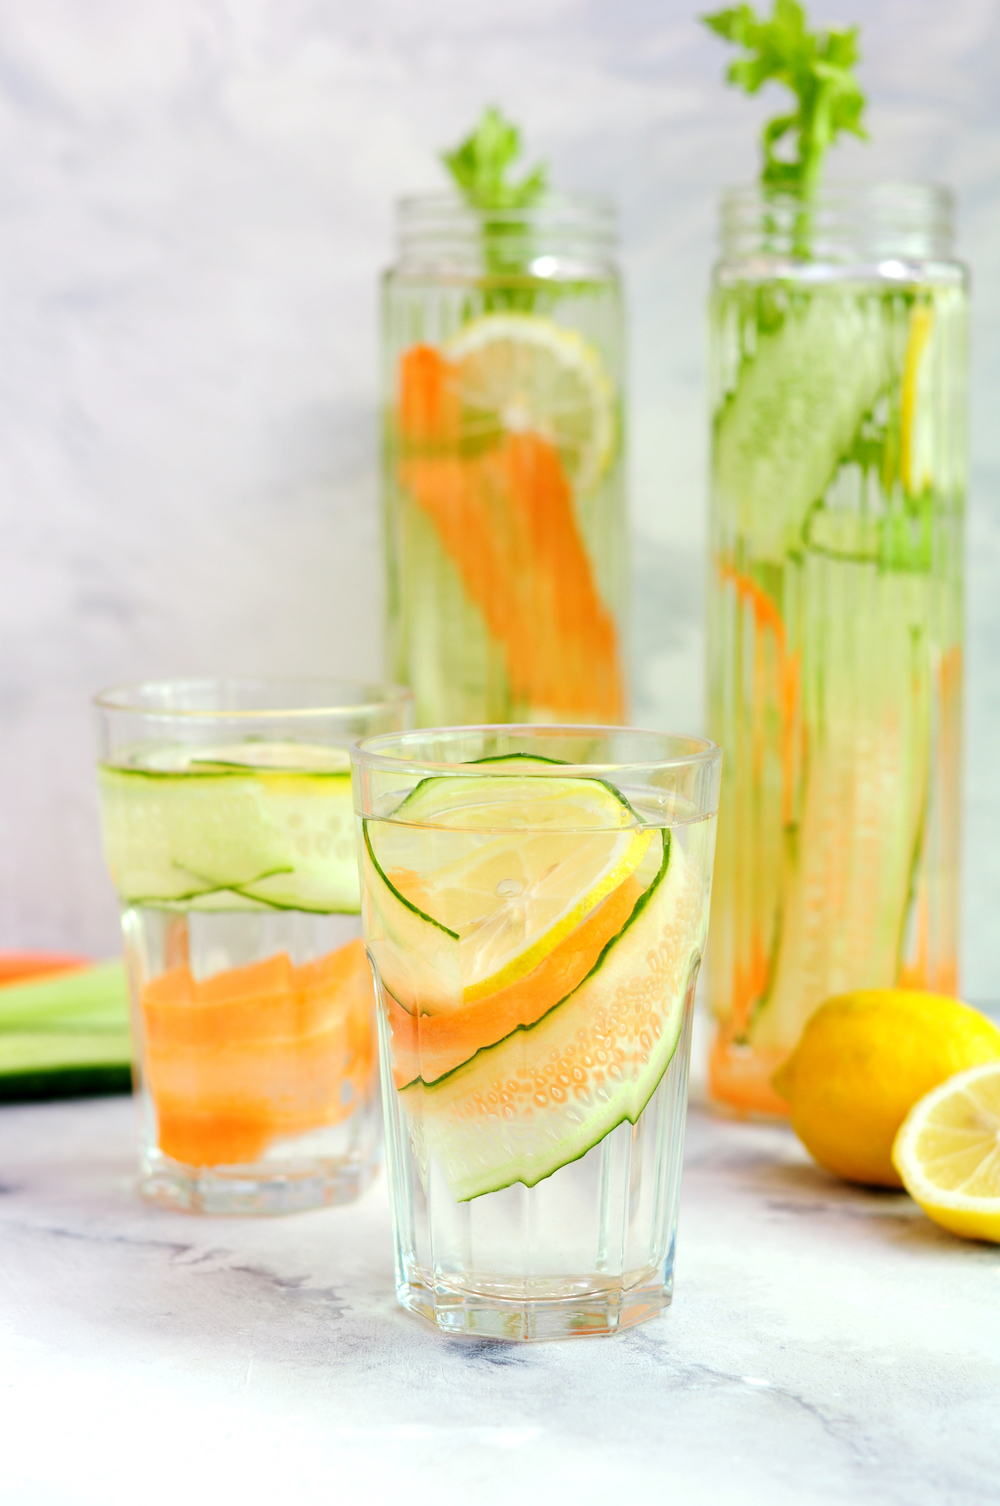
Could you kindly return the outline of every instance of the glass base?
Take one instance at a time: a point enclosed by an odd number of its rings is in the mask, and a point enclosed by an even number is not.
[[[142,1196],[152,1203],[180,1212],[219,1215],[281,1215],[352,1202],[370,1185],[378,1169],[377,1162],[321,1162],[308,1167],[271,1173],[239,1168],[190,1168],[164,1158],[157,1164],[147,1164],[141,1171],[139,1188]]]
[[[399,1282],[396,1293],[402,1305],[450,1336],[513,1341],[540,1341],[611,1334],[652,1318],[671,1304],[673,1282],[660,1270],[640,1273],[626,1286],[619,1280],[602,1283],[599,1278],[564,1278],[523,1282],[470,1275],[465,1281],[434,1279],[429,1271],[421,1279]]]

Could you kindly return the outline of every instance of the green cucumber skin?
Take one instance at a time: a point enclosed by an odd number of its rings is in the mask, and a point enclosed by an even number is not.
[[[462,998],[458,934],[423,912],[399,893],[387,878],[375,855],[370,839],[367,820],[362,820],[363,862],[370,863],[377,878],[370,877],[363,883],[364,895],[366,945],[382,983],[402,1007],[413,1013],[420,1012],[420,1002],[429,996],[447,994],[448,1007],[454,1007]],[[412,974],[405,978],[393,967],[398,953],[420,962],[426,942],[431,942],[436,956],[452,958],[453,975],[448,981],[442,976],[440,967],[427,970],[422,991],[412,992]],[[378,892],[377,903],[372,897]]]
[[[102,763],[99,768],[103,776],[116,779],[131,780],[185,782],[192,780],[227,780],[237,778],[252,779],[293,776],[299,778],[326,780],[341,780],[349,785],[351,772],[342,769],[324,770],[228,763],[217,760],[200,762],[196,760],[182,769],[156,769],[122,764]]]
[[[453,786],[457,777],[465,780],[465,788],[469,784],[464,776],[428,776],[420,781],[401,802],[387,819],[408,821],[419,824],[428,818],[423,809],[428,797],[432,797],[435,786]],[[542,765],[559,766],[564,762],[521,753],[471,761],[466,767],[478,767],[485,763],[522,769],[527,765]],[[595,777],[591,779],[581,775],[574,775],[566,782],[600,784],[637,823],[641,824],[640,819],[625,796],[607,780]],[[524,773],[523,779],[548,780],[548,775]],[[488,774],[483,777],[483,783],[488,783],[492,777]],[[436,802],[432,798],[431,813],[435,813],[434,806]]]
[[[613,1100],[600,1119],[593,1115],[577,1141],[563,1141],[564,1150],[553,1153],[559,1158],[542,1163],[535,1173],[520,1167],[498,1169],[451,1188],[457,1202],[465,1202],[519,1183],[531,1188],[584,1156],[623,1122],[635,1124],[659,1085],[676,1052],[701,959],[701,946],[693,946],[682,988],[678,992],[669,1031],[663,1036],[658,1059],[641,1090],[641,1099],[632,1106]],[[615,947],[645,913],[648,919],[654,899],[669,896],[671,892],[662,885],[670,866],[672,843],[665,840],[665,855],[656,879],[641,897],[623,929],[605,947],[593,969],[578,987],[531,1027],[519,1027],[501,1042],[487,1048],[428,1087],[420,1080],[399,1091],[399,1100],[422,1130],[425,1103],[431,1110],[445,1083],[452,1085],[463,1076],[476,1077],[483,1071],[482,1062],[490,1060],[489,1053],[505,1049],[516,1035],[537,1029],[593,984],[615,959]],[[641,953],[641,942],[634,949]]]
[[[460,941],[458,934],[421,910],[405,898],[395,887],[387,877],[376,857],[372,847],[368,829],[368,819],[362,821],[363,839],[368,856],[382,883],[397,903],[421,921],[435,928],[456,942]]]
[[[133,1090],[131,1065],[110,1063],[106,1065],[77,1066],[17,1072],[0,1073],[0,1103],[37,1102],[52,1100],[128,1094]]]
[[[508,766],[523,766],[523,763],[549,765],[566,765],[568,761],[535,754],[530,754],[523,752],[516,752],[507,754],[485,756],[468,762],[478,765],[489,764]]]

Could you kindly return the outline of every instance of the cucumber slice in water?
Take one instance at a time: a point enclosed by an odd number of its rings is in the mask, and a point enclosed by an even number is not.
[[[582,1156],[623,1121],[635,1123],[675,1055],[701,954],[704,929],[704,894],[700,873],[676,841],[663,833],[661,868],[619,934],[607,945],[588,978],[533,1026],[520,1028],[429,1086],[418,1080],[399,1093],[424,1183],[434,1162],[457,1202],[466,1201],[520,1182],[530,1187]]]
[[[854,292],[828,289],[787,296],[788,306],[779,327],[758,333],[755,353],[743,363],[736,389],[716,417],[715,476],[724,511],[734,511],[740,533],[751,541],[755,559],[779,562],[788,548],[797,548],[806,514],[824,492],[865,418],[890,380],[892,354],[882,314],[875,300],[858,298]]]
[[[101,767],[102,817],[109,863],[120,897],[133,904],[180,905],[187,909],[274,908],[356,913],[360,907],[351,783],[339,750],[295,745],[239,744],[228,750],[163,750],[136,764]],[[297,755],[301,768],[288,766]]]

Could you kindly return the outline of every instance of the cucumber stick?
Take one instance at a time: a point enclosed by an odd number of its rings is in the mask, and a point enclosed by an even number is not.
[[[777,328],[758,331],[754,356],[744,362],[736,388],[717,414],[715,437],[715,477],[721,503],[735,514],[739,531],[752,542],[756,558],[780,562],[788,548],[797,548],[808,511],[820,498],[870,410],[890,379],[892,355],[878,308],[864,304],[852,295],[827,290],[821,298],[784,291],[788,306]]]
[[[131,1084],[131,1056],[126,983],[122,963],[113,962],[0,988],[0,1101],[44,1099],[128,1091]]]

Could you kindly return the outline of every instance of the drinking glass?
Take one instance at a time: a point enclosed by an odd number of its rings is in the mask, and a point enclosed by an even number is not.
[[[807,202],[751,188],[728,191],[722,205],[722,252],[711,299],[714,354],[712,552],[709,600],[710,734],[725,748],[715,904],[708,962],[709,994],[716,1023],[708,1080],[714,1102],[741,1113],[786,1114],[771,1079],[825,998],[859,988],[900,986],[954,994],[957,986],[967,281],[966,269],[952,257],[951,196],[929,184],[829,184]]]
[[[510,726],[432,730],[367,738],[352,750],[361,860],[363,929],[376,980],[398,1295],[403,1305],[450,1333],[526,1340],[604,1333],[644,1320],[670,1302],[693,996],[707,925],[721,751],[705,740],[624,729]]]
[[[368,1184],[376,1168],[379,1149],[373,990],[360,932],[360,904],[348,747],[360,736],[404,727],[412,721],[412,696],[405,689],[360,683],[276,678],[168,681],[108,690],[95,699],[100,747],[99,786],[105,852],[120,902],[132,1016],[135,1085],[140,1113],[141,1190],[148,1199],[177,1208],[213,1213],[278,1213],[351,1200]]]

